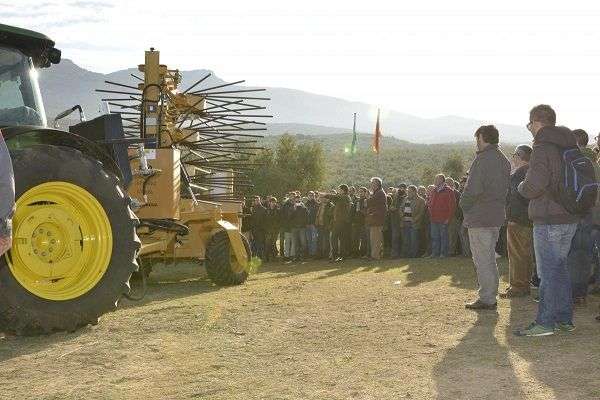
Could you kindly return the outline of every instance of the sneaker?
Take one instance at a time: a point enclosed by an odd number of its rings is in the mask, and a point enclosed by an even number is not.
[[[511,287],[506,290],[506,292],[500,294],[499,297],[503,299],[515,298],[520,297],[524,297],[528,295],[529,295],[529,291],[523,290],[518,290]]]
[[[554,329],[547,328],[534,322],[530,324],[527,328],[515,331],[514,334],[521,337],[530,337],[549,336],[555,334]]]
[[[572,332],[577,328],[571,323],[565,323],[561,322],[556,325],[556,329],[555,330],[563,332]]]
[[[496,303],[492,304],[488,304],[478,300],[475,301],[470,303],[465,304],[465,308],[467,309],[474,310],[496,310],[497,306],[497,304]]]

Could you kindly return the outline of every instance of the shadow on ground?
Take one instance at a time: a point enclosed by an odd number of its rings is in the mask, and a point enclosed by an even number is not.
[[[496,311],[480,313],[476,321],[456,347],[449,350],[434,369],[433,374],[439,400],[456,399],[522,399],[523,395],[520,390],[520,385],[509,358],[507,347],[500,344],[494,334],[499,319]]]

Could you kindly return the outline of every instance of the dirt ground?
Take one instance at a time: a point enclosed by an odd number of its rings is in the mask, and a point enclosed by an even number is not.
[[[533,319],[535,304],[528,299],[500,300],[498,312],[468,312],[462,304],[474,297],[475,279],[471,260],[458,258],[447,261],[409,260],[389,261],[375,264],[356,260],[334,265],[323,262],[266,265],[243,286],[220,289],[211,285],[197,268],[188,265],[154,272],[146,299],[138,303],[124,302],[117,311],[105,316],[98,325],[75,332],[32,338],[3,337],[0,341],[0,398],[5,399],[438,399],[600,399],[600,324],[594,321],[599,299],[593,297],[587,307],[576,310],[577,332],[542,338],[515,338],[510,332]]]

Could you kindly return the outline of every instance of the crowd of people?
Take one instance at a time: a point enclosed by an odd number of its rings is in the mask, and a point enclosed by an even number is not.
[[[467,174],[459,180],[440,174],[428,186],[405,183],[385,188],[379,177],[372,178],[368,186],[350,186],[343,184],[331,191],[289,192],[282,198],[257,196],[244,202],[243,232],[250,242],[254,254],[266,262],[281,259],[289,262],[308,259],[327,259],[331,262],[341,262],[349,258],[441,258],[455,256],[472,257],[478,277],[478,299],[464,306],[473,310],[496,310],[500,275],[495,259],[507,253],[509,262],[509,286],[500,298],[527,297],[534,288],[539,305],[537,316],[532,324],[514,333],[519,336],[547,336],[559,331],[573,331],[573,306],[585,304],[589,292],[600,292],[600,272],[598,254],[600,243],[600,207],[598,202],[583,214],[574,214],[561,202],[560,193],[564,149],[577,149],[594,164],[595,178],[600,180],[598,152],[588,147],[589,137],[585,131],[556,126],[556,114],[549,105],[539,105],[532,109],[527,127],[533,136],[533,143],[518,145],[508,160],[499,147],[499,131],[492,125],[481,126],[475,133],[477,153]]]

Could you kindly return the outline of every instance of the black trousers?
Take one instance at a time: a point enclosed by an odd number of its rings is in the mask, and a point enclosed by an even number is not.
[[[334,259],[338,257],[348,257],[349,253],[350,242],[351,236],[351,228],[350,224],[338,224],[333,226],[331,233],[331,258]]]

